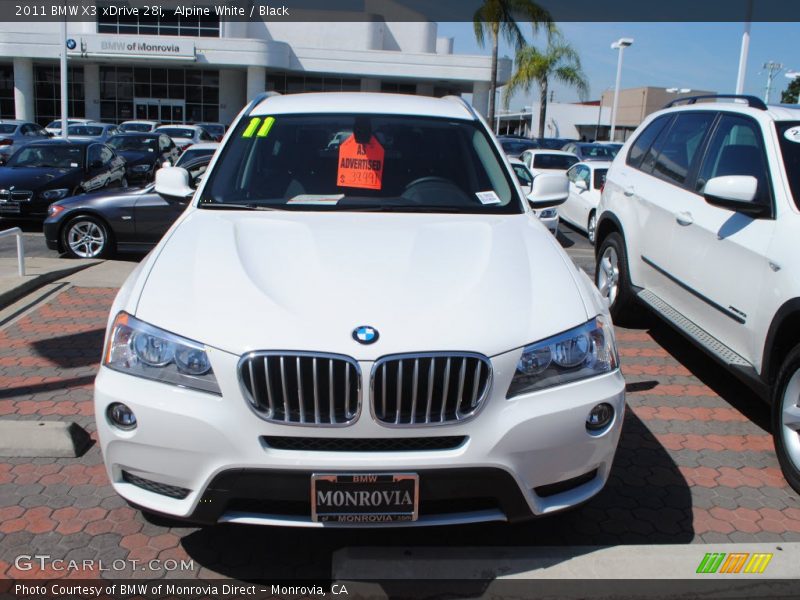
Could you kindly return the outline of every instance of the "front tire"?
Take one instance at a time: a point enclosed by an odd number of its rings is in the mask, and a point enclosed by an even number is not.
[[[772,431],[777,457],[786,480],[794,490],[800,492],[800,344],[788,354],[781,367],[773,389],[772,416]]]
[[[634,324],[638,319],[638,309],[636,297],[630,283],[627,255],[623,239],[619,233],[613,232],[604,238],[597,256],[595,275],[595,282],[602,296],[607,299],[611,316],[614,322],[618,324]]]
[[[113,243],[110,230],[104,222],[97,218],[87,215],[81,215],[74,218],[67,223],[62,232],[62,244],[68,255],[74,258],[101,258],[110,255],[113,248]]]

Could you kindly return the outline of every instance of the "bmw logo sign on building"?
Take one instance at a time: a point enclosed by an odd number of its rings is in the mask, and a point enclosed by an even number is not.
[[[70,38],[66,41],[66,45],[67,49],[71,50],[75,49],[77,45],[75,40]]]
[[[372,327],[368,326],[359,326],[353,330],[352,337],[358,342],[362,344],[371,344],[377,341],[379,337],[378,331]]]

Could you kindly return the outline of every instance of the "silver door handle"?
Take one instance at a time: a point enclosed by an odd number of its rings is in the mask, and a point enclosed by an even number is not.
[[[693,224],[693,218],[690,212],[679,212],[675,216],[677,223],[683,226],[687,226]]]
[[[628,186],[623,189],[623,193],[624,195],[629,197],[634,195],[635,193],[633,186]]]

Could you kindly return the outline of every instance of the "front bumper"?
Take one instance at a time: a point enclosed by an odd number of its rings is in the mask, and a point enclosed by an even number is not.
[[[47,211],[48,207],[51,202],[37,199],[22,201],[0,201],[0,217],[5,217],[17,219],[45,219],[47,216]]]
[[[209,355],[223,394],[218,396],[154,382],[101,368],[95,384],[95,411],[99,438],[109,477],[116,491],[128,501],[147,510],[202,523],[227,522],[300,526],[333,526],[312,521],[310,513],[310,481],[312,473],[383,473],[416,472],[420,481],[420,520],[392,526],[453,524],[488,521],[513,521],[554,512],[582,503],[601,491],[608,477],[624,417],[624,382],[620,371],[507,400],[505,396],[521,349],[492,358],[494,382],[482,410],[472,419],[451,425],[387,427],[376,422],[370,413],[369,381],[362,382],[362,411],[359,419],[347,427],[306,427],[269,423],[256,417],[241,394],[236,369],[239,357],[209,348]],[[278,449],[265,442],[265,436],[309,438],[337,441],[463,436],[464,442],[446,449],[356,451]],[[105,416],[109,403],[125,402],[137,415],[138,427],[130,432],[113,427]],[[616,410],[613,422],[599,434],[588,434],[584,424],[591,407],[606,401]],[[367,379],[373,363],[361,362],[361,371]]]

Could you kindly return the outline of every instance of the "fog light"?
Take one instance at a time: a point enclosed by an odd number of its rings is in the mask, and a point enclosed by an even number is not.
[[[586,420],[586,429],[591,432],[599,431],[610,424],[614,416],[614,409],[609,403],[601,403],[592,408]]]
[[[131,430],[136,428],[137,424],[136,418],[132,410],[126,405],[122,403],[113,403],[107,407],[107,416],[110,422],[117,427],[124,430]]]

